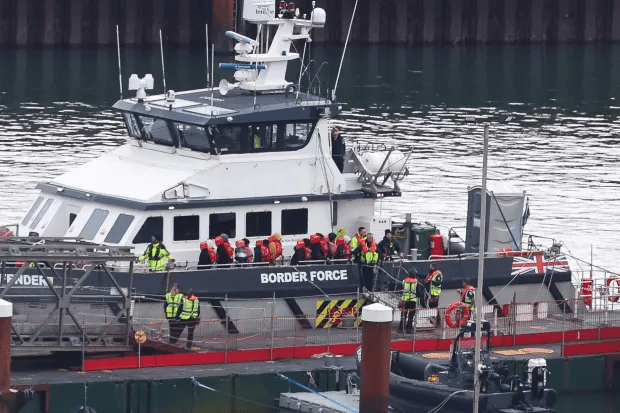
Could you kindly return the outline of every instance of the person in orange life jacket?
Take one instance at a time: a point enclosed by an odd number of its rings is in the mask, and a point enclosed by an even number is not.
[[[270,251],[268,247],[268,240],[257,240],[256,245],[254,249],[254,262],[271,262],[271,256]]]
[[[324,244],[324,237],[321,233],[317,233],[310,236],[311,247],[311,260],[316,261],[320,261],[320,260],[324,261],[326,258],[323,247],[321,243],[323,241]]]
[[[228,235],[223,233],[218,237],[215,238],[215,243],[217,247],[216,251],[217,255],[217,264],[228,264],[232,263],[232,258],[234,255],[234,251],[228,241]]]
[[[198,299],[191,288],[190,288],[182,300],[177,312],[177,319],[179,319],[179,327],[173,336],[171,333],[170,343],[175,344],[185,328],[188,327],[187,346],[188,349],[192,347],[194,332],[195,328],[200,322],[200,304]]]
[[[403,256],[400,245],[396,240],[392,238],[393,235],[390,229],[385,229],[385,235],[382,241],[378,244],[377,248],[379,253],[379,260],[392,260],[393,255],[398,255],[401,259]]]
[[[347,241],[347,236],[343,237],[336,238],[336,252],[334,256],[335,259],[343,259],[350,260],[352,251],[350,246]],[[350,237],[349,240],[350,242]]]
[[[271,257],[270,264],[272,265],[276,265],[276,259],[282,256],[282,246],[281,241],[282,237],[279,233],[275,233],[268,238],[270,253]]]
[[[352,251],[352,255],[354,262],[358,263],[361,262],[361,254],[366,252],[367,246],[365,242],[361,242],[366,240],[367,235],[365,227],[359,227],[357,233],[353,237],[350,242],[350,246]]]
[[[417,276],[417,272],[414,268],[408,271],[408,274],[402,284],[402,296],[398,306],[401,310],[401,318],[399,326],[399,332],[405,331],[408,333],[412,333],[412,325],[418,301],[422,303],[425,293],[424,287],[421,282],[418,282]]]
[[[362,248],[362,253],[361,258],[363,262],[370,265],[376,263],[378,260],[377,244],[375,243],[373,233],[368,233],[366,240],[366,248],[365,252]]]
[[[238,263],[249,263],[248,258],[246,250],[244,240],[240,239],[235,242],[235,261]]]
[[[328,258],[330,259],[334,259],[336,255],[336,234],[332,232],[330,233],[329,233],[325,240],[328,248]]]
[[[250,246],[250,242],[247,238],[243,238],[244,246],[245,244],[246,253],[248,260],[249,263],[253,262],[254,258],[253,254],[252,249]]]
[[[215,243],[211,240],[207,240],[200,243],[200,248],[201,250],[198,263],[198,267],[210,265],[216,262],[217,256],[215,247]]]
[[[461,295],[461,301],[469,307],[470,311],[470,318],[472,317],[472,313],[475,309],[475,303],[476,289],[470,284],[468,279],[463,279],[462,282],[463,289],[457,289],[457,293]]]
[[[297,241],[297,242],[294,248],[294,253],[291,259],[291,265],[297,265],[303,263],[311,258],[311,251],[309,247],[310,243],[309,239],[301,239]]]

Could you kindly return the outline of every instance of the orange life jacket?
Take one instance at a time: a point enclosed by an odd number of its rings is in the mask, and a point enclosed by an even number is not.
[[[336,241],[336,252],[333,256],[340,259],[350,259],[352,254],[351,247],[345,242],[344,238],[337,238]]]
[[[361,237],[359,233],[357,233],[356,232],[355,237],[357,240],[357,245],[361,247],[362,253],[366,253],[368,250],[366,240]]]
[[[214,248],[210,247],[206,241],[204,241],[200,243],[200,249],[203,250],[207,249],[208,251],[208,253],[212,263],[215,263],[217,259],[217,256],[216,251]]]
[[[270,262],[271,260],[271,253],[268,247],[264,245],[262,240],[257,240],[256,243],[256,247],[260,247],[261,257],[261,262]]]
[[[277,258],[281,256],[283,251],[283,249],[280,241],[274,236],[270,236],[268,239],[269,242],[275,244],[275,250],[276,254],[275,257],[271,257],[273,258]]]
[[[329,249],[329,256],[330,258],[334,258],[336,254],[337,250],[337,247],[335,242],[331,242],[328,240],[326,241]]]

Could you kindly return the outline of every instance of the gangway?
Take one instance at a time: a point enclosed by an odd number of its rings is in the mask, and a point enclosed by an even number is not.
[[[12,302],[14,309],[12,331],[13,354],[31,354],[38,351],[84,351],[89,352],[125,348],[129,350],[131,323],[133,264],[135,257],[132,251],[133,247],[114,247],[87,242],[73,238],[9,237],[0,237],[0,298]],[[115,277],[111,263],[128,264],[129,272],[123,272],[123,277],[129,277],[129,288],[121,288]],[[103,290],[85,286],[85,281],[90,277],[109,278],[114,287]]]

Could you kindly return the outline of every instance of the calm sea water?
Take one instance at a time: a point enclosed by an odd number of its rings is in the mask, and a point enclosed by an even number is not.
[[[489,180],[507,181],[528,192],[532,214],[525,232],[564,241],[566,251],[589,261],[591,247],[595,264],[616,272],[618,268],[620,217],[620,147],[618,136],[620,129],[620,46],[530,46],[435,48],[350,47],[337,93],[345,109],[337,122],[350,145],[354,142],[393,145],[402,150],[413,150],[402,198],[384,200],[380,208],[384,214],[403,217],[409,211],[416,221],[437,223],[445,234],[450,227],[465,227],[467,187],[481,183],[482,123],[491,124]],[[35,196],[35,183],[48,180],[125,142],[125,130],[120,117],[109,108],[119,98],[116,50],[0,50],[0,223],[16,223]],[[181,90],[205,86],[204,52],[199,49],[166,50],[167,88]],[[131,73],[153,73],[157,81],[157,93],[162,91],[158,50],[124,49],[123,53],[124,84]],[[313,48],[311,57],[317,62],[329,62],[320,71],[321,93],[332,87],[337,71],[339,48]],[[612,412],[619,401],[597,396],[598,404],[583,396],[561,399],[562,411]],[[216,72],[217,82],[225,74],[230,81],[233,74]],[[220,57],[217,61],[230,61],[231,57]],[[581,402],[584,408],[573,409]]]

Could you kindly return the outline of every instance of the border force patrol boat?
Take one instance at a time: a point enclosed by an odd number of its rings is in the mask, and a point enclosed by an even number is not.
[[[176,259],[178,267],[159,272],[137,271],[130,282],[128,267],[119,262],[113,268],[116,280],[103,276],[81,278],[84,270],[76,268],[64,282],[55,281],[53,289],[74,285],[83,289],[79,306],[102,302],[101,296],[119,297],[119,288],[135,293],[134,315],[155,319],[161,318],[161,300],[173,281],[203,297],[203,318],[244,318],[268,308],[265,299],[276,300],[275,315],[315,314],[323,301],[359,300],[366,290],[382,289],[403,279],[407,268],[426,274],[430,260],[441,258],[440,267],[445,279],[441,305],[460,299],[456,292],[462,278],[476,275],[478,250],[490,253],[485,262],[485,296],[490,304],[501,305],[517,298],[543,301],[573,298],[574,290],[566,260],[558,249],[545,252],[521,251],[525,193],[501,184],[484,197],[489,207],[488,245],[479,246],[481,189],[470,188],[466,238],[463,243],[439,237],[432,248],[428,242],[437,229],[407,222],[399,226],[389,218],[374,215],[376,199],[401,195],[400,183],[410,174],[406,164],[410,155],[393,148],[374,152],[353,148],[347,152],[342,173],[331,156],[330,128],[341,107],[334,92],[319,93],[318,73],[304,86],[301,74],[308,70],[306,52],[313,30],[324,27],[326,12],[315,7],[307,18],[290,2],[282,2],[277,12],[275,5],[246,2],[245,19],[259,26],[255,40],[234,32],[226,32],[235,42],[235,63],[222,63],[219,67],[233,70],[234,82],[220,81],[220,86],[181,92],[164,89],[164,94],[146,95],[154,86],[153,76],[130,76],[129,87],[137,96],[119,100],[113,107],[119,111],[128,131],[127,143],[55,179],[38,185],[40,192],[19,226],[19,236],[33,236],[19,242],[39,245],[47,239],[66,237],[114,248],[132,247],[141,254],[154,234],[162,234],[163,242]],[[297,240],[341,228],[353,235],[361,225],[381,236],[385,229],[395,228],[405,241],[404,252],[417,248],[411,260],[382,263],[369,269],[373,285],[361,284],[363,267],[347,262],[308,262],[301,266],[291,266],[286,259],[272,267],[262,263],[196,268],[201,242],[224,233],[232,239],[247,238],[252,245],[276,232],[281,233],[284,255],[289,257]],[[45,276],[55,277],[42,258],[37,268],[20,269],[20,277],[2,276],[3,296],[13,301],[17,320],[49,317],[49,310],[40,305],[42,293],[49,293]],[[301,59],[297,81],[286,80],[288,62]],[[244,299],[243,304],[223,308],[224,299]],[[103,305],[103,312],[118,316],[118,307]],[[293,42],[303,42],[302,55],[292,48]],[[495,254],[509,246],[514,251]],[[271,40],[269,27],[277,28]],[[25,281],[38,279],[36,285]]]

